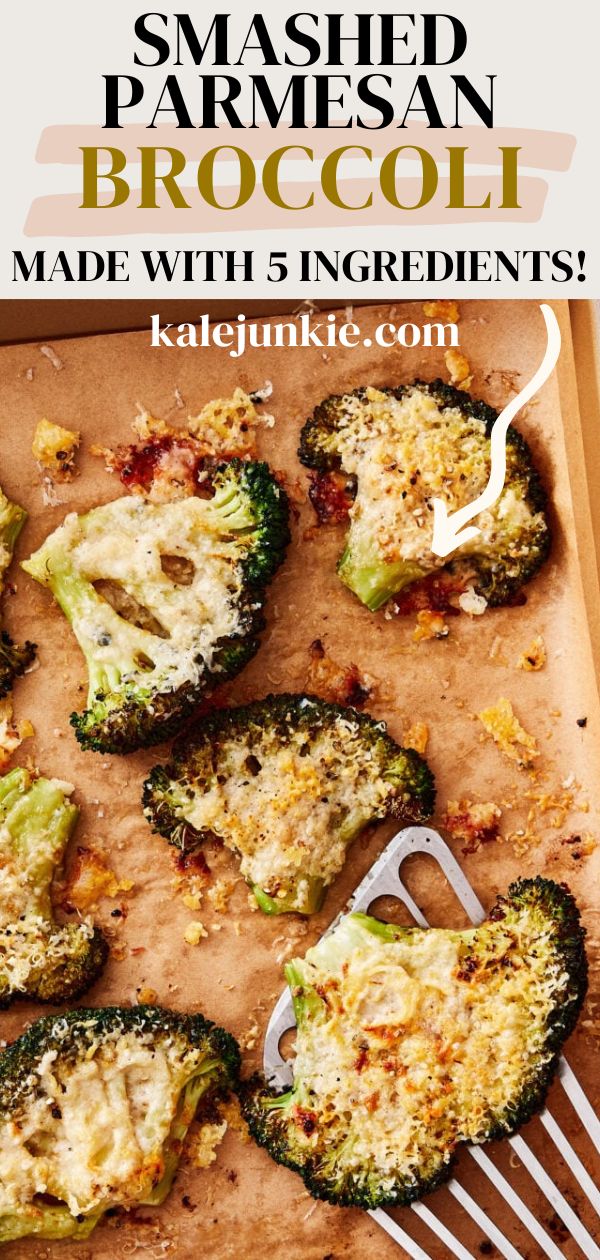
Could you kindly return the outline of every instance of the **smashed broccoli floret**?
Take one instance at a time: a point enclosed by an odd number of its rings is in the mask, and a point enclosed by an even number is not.
[[[6,631],[0,631],[0,700],[11,690],[15,678],[23,674],[33,661],[35,654],[35,644],[27,641],[22,645],[16,645]],[[25,510],[10,501],[0,487],[0,594],[2,593],[6,572],[12,560],[15,544],[27,517]]]
[[[265,464],[233,460],[219,467],[212,479],[212,498],[193,497],[156,505],[134,497],[125,497],[78,516],[72,513],[23,566],[36,580],[49,587],[69,620],[87,662],[89,675],[88,705],[84,712],[70,717],[82,747],[105,752],[127,752],[160,741],[175,733],[208,690],[241,670],[258,649],[266,587],[282,561],[289,538],[287,497]]]
[[[91,986],[101,971],[107,956],[107,945],[101,932],[87,919],[59,925],[54,918],[50,892],[52,881],[63,862],[64,853],[78,816],[78,808],[68,800],[70,786],[55,780],[35,779],[24,769],[17,768],[0,778],[0,864],[2,871],[0,906],[0,1006],[18,997],[58,1003],[78,998]]]
[[[188,1015],[144,1005],[132,1008],[81,1009],[38,1020],[0,1056],[0,1243],[32,1235],[47,1239],[86,1238],[109,1209],[161,1204],[171,1189],[184,1139],[200,1103],[212,1104],[235,1084],[239,1069],[239,1051],[233,1037],[198,1014]]]
[[[493,506],[473,519],[481,534],[458,548],[449,561],[432,553],[433,498],[441,498],[450,514],[474,500],[484,491],[490,476],[490,433],[498,413],[486,404],[439,381],[379,389],[367,388],[325,399],[302,429],[299,458],[318,474],[344,473],[355,496],[349,511],[350,526],[338,568],[339,577],[373,612],[399,592],[441,570],[458,580],[463,591],[482,596],[490,606],[509,603],[546,560],[550,546],[550,531],[546,514],[546,498],[526,441],[511,427],[507,435],[507,472],[503,491]]]
[[[429,817],[434,805],[433,777],[426,762],[414,750],[402,748],[387,734],[385,724],[357,711],[301,694],[271,696],[240,708],[222,710],[202,719],[176,744],[169,765],[155,767],[144,785],[143,807],[153,827],[180,848],[191,848],[216,835],[240,856],[242,872],[262,910],[271,914],[292,911],[309,914],[320,908],[327,888],[343,866],[348,846],[369,823],[389,815],[415,821]]]
[[[300,1173],[312,1195],[342,1206],[374,1207],[407,1205],[449,1178],[456,1150],[462,1142],[479,1143],[513,1133],[542,1107],[563,1042],[574,1027],[585,994],[587,975],[583,933],[576,904],[566,887],[538,877],[514,883],[481,926],[464,931],[397,927],[361,914],[350,914],[301,958],[284,968],[293,997],[297,1028],[293,1088],[279,1096],[257,1076],[242,1086],[242,1109],[255,1139],[277,1161]]]

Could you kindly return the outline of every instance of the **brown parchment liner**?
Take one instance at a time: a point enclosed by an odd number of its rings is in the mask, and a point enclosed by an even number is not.
[[[318,636],[337,661],[355,663],[377,682],[369,707],[397,739],[416,717],[430,725],[428,757],[438,779],[438,820],[449,798],[520,801],[532,784],[528,774],[507,763],[471,715],[506,695],[543,752],[538,764],[552,789],[574,774],[591,811],[567,818],[561,834],[583,831],[600,836],[596,799],[600,738],[599,706],[588,627],[598,615],[576,386],[567,305],[556,304],[564,338],[559,370],[518,423],[531,443],[553,501],[554,543],[551,561],[528,589],[525,607],[487,612],[483,619],[451,618],[448,639],[413,644],[414,619],[371,615],[338,581],[333,570],[344,527],[317,530],[306,497],[306,475],[295,457],[299,428],[321,397],[350,388],[447,375],[442,350],[393,348],[253,350],[236,362],[224,350],[151,349],[149,331],[57,342],[61,371],[33,344],[0,349],[0,465],[2,485],[31,514],[17,551],[28,555],[71,509],[81,510],[118,496],[121,486],[90,453],[90,445],[127,441],[137,404],[174,424],[239,384],[250,390],[272,379],[275,428],[261,432],[261,452],[288,479],[297,514],[288,561],[272,586],[261,652],[229,690],[232,702],[305,686],[310,642]],[[5,599],[7,625],[15,637],[38,641],[40,666],[15,687],[17,716],[33,720],[36,738],[22,746],[16,760],[73,781],[82,814],[74,842],[100,848],[120,877],[134,880],[133,894],[101,902],[96,917],[111,931],[115,953],[88,1002],[134,1002],[139,988],[150,987],[163,1005],[202,1011],[243,1038],[256,1023],[255,1046],[243,1053],[246,1070],[261,1060],[263,1028],[282,986],[281,961],[315,941],[395,830],[386,824],[355,845],[341,877],[306,930],[296,917],[267,918],[249,908],[246,887],[238,881],[227,914],[217,913],[206,896],[199,912],[190,911],[173,889],[173,851],[149,830],[139,808],[140,785],[147,769],[166,755],[165,747],[119,759],[80,751],[68,723],[69,712],[83,704],[85,670],[76,644],[52,599],[14,566],[10,574],[16,591]],[[404,1254],[364,1213],[313,1203],[297,1178],[230,1129],[211,1168],[198,1171],[185,1159],[167,1204],[108,1220],[84,1243],[24,1241],[4,1247],[4,1256],[111,1260],[132,1254],[181,1260],[270,1256],[274,1260],[362,1260],[368,1254],[391,1260]],[[544,352],[544,327],[537,302],[461,302],[461,347],[475,373],[471,392],[499,407],[532,375]],[[598,941],[598,852],[577,861],[545,817],[539,821],[540,842],[519,857],[509,843],[487,845],[471,856],[457,855],[485,905],[517,875],[541,873],[568,882],[580,901],[593,948]],[[30,441],[41,416],[82,431],[79,478],[58,489],[60,505],[45,506]],[[425,858],[406,875],[433,923],[463,925],[465,917]],[[461,1179],[504,1227],[525,1258],[541,1254],[465,1153],[460,1159]],[[592,1100],[598,1102],[596,1006],[590,1002],[567,1052]],[[505,1144],[491,1153],[570,1256],[580,1254]],[[485,1239],[443,1189],[428,1202],[477,1254],[488,1254]],[[43,1010],[30,1003],[0,1014],[0,1036],[9,1041]],[[537,674],[516,670],[516,660],[540,632],[547,645],[547,666]],[[398,1218],[435,1260],[448,1254],[409,1210]],[[556,1107],[581,1155],[590,1154],[580,1127],[555,1086]],[[528,1130],[536,1151],[550,1150],[550,1169],[560,1182],[562,1163],[536,1121]],[[356,308],[363,336],[390,315],[390,306]],[[207,852],[217,876],[238,876],[234,856]],[[210,933],[196,948],[184,943],[184,929],[199,917]],[[397,303],[393,320],[423,323],[422,306]],[[513,831],[523,823],[524,809],[505,810],[501,830]],[[586,1219],[583,1194],[570,1191],[574,1207]],[[118,920],[110,912],[123,904],[128,915]]]

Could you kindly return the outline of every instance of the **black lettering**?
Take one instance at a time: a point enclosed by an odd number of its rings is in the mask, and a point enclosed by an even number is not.
[[[134,55],[134,64],[148,67],[165,64],[169,57],[169,43],[165,38],[149,30],[147,26],[147,18],[159,18],[166,26],[168,20],[167,15],[162,13],[145,13],[137,17],[134,26],[135,34],[141,42],[155,49],[158,55],[154,61],[146,62],[142,61],[137,52]]]

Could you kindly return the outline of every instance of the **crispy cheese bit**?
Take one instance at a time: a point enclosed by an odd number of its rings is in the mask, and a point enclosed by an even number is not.
[[[27,719],[16,724],[14,720],[12,698],[8,696],[0,701],[0,772],[4,772],[13,754],[20,746],[24,739],[29,738],[35,733],[31,722]]]
[[[309,664],[306,676],[307,690],[330,702],[352,706],[358,708],[365,704],[371,694],[372,689],[365,678],[354,663],[345,666],[338,663],[327,653],[321,640],[316,638],[311,644],[309,650]]]
[[[458,603],[461,610],[473,617],[482,615],[487,609],[487,601],[484,596],[477,594],[473,587],[469,586],[466,591],[460,594],[458,599]]]
[[[176,430],[171,429],[169,425],[164,421],[155,417],[146,410],[140,410],[132,423],[132,428],[139,438],[143,440],[148,440],[154,437],[160,437],[173,434]]]
[[[540,755],[535,738],[526,732],[515,715],[510,701],[502,697],[496,704],[480,712],[478,716],[488,734],[492,736],[500,751],[509,759],[515,762],[522,768],[527,768]]]
[[[39,422],[36,428],[32,444],[32,453],[38,464],[56,480],[66,482],[71,480],[76,473],[75,458],[80,441],[80,434],[62,427],[43,418]]]
[[[450,300],[436,300],[423,303],[423,312],[427,318],[442,319],[449,323],[458,323],[460,319],[460,310],[457,302]]]
[[[197,910],[200,908],[202,897],[202,890],[186,893],[182,898],[182,902],[187,909],[193,910]]]
[[[219,879],[208,891],[207,895],[212,904],[216,912],[223,913],[227,911],[229,899],[234,891],[236,881],[224,879]]]
[[[450,382],[460,390],[468,391],[471,386],[473,378],[469,362],[465,355],[457,348],[449,348],[445,354],[445,362],[450,378]]]
[[[423,609],[417,613],[417,623],[412,636],[414,642],[419,643],[425,640],[438,639],[446,637],[449,632],[449,628],[444,619],[443,613],[428,609]]]
[[[249,395],[242,389],[238,387],[230,398],[220,398],[208,402],[197,415],[188,417],[187,428],[192,435],[198,439],[207,454],[222,457],[247,457],[255,452],[255,440],[256,430],[262,418],[257,411]]]
[[[136,999],[138,1005],[156,1005],[158,998],[158,994],[153,988],[142,986],[137,992]]]
[[[188,1146],[188,1155],[193,1166],[197,1168],[207,1168],[217,1159],[216,1148],[220,1145],[228,1126],[224,1119],[221,1123],[207,1123],[202,1125],[199,1130],[192,1138]]]
[[[482,845],[499,839],[499,822],[502,815],[501,808],[493,802],[472,802],[466,798],[458,801],[448,801],[447,809],[442,818],[443,825],[453,840],[462,845],[463,854],[475,853]]]
[[[75,910],[85,911],[91,908],[103,897],[115,898],[121,893],[130,892],[134,886],[133,881],[126,879],[121,880],[110,867],[102,854],[90,848],[79,846],[62,895],[63,904]]]
[[[184,939],[186,943],[192,946],[197,946],[200,942],[202,938],[208,937],[208,933],[201,921],[195,920],[188,924],[184,932]]]
[[[423,722],[417,721],[409,725],[404,734],[402,742],[405,747],[410,748],[422,755],[426,752],[429,736],[429,731],[428,726]]]
[[[546,665],[547,655],[544,641],[542,636],[538,635],[533,640],[528,649],[518,658],[517,667],[528,672],[541,670]]]

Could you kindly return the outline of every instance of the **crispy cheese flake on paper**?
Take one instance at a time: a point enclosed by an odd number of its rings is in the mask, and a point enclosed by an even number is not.
[[[75,463],[76,454],[80,441],[80,434],[42,418],[37,424],[32,443],[32,453],[41,468],[45,469],[57,481],[71,481],[76,472]]]
[[[419,643],[427,640],[445,638],[449,632],[449,628],[444,619],[443,613],[429,609],[423,609],[417,613],[417,622],[412,637],[414,642]]]
[[[412,749],[422,755],[426,752],[429,736],[429,729],[426,723],[419,721],[415,721],[408,726],[403,735],[402,742],[404,747]]]
[[[434,300],[423,303],[423,312],[427,318],[442,319],[446,322],[455,324],[459,322],[460,318],[460,310],[456,301],[450,300]]]
[[[210,1123],[202,1124],[198,1132],[193,1134],[188,1144],[188,1155],[193,1166],[197,1168],[207,1168],[217,1159],[216,1148],[220,1145],[228,1126],[227,1121],[223,1120],[219,1123]]]
[[[528,649],[522,653],[517,662],[517,667],[528,672],[541,670],[546,663],[547,655],[544,640],[542,636],[538,634],[532,641]]]
[[[308,691],[330,702],[357,707],[363,706],[373,691],[370,680],[360,672],[356,664],[352,663],[345,665],[339,663],[327,652],[321,640],[316,638],[311,644],[309,650],[309,663],[306,675],[306,686]]]
[[[236,881],[223,878],[217,880],[213,886],[208,890],[207,896],[216,912],[225,913],[228,908],[228,902],[234,890]]]
[[[510,701],[502,697],[496,704],[482,711],[477,715],[488,733],[505,756],[516,763],[522,768],[527,768],[540,755],[535,738],[526,732],[515,715]]]
[[[152,1005],[157,1003],[158,997],[156,990],[146,986],[142,986],[137,992],[136,998],[138,1005]]]
[[[15,724],[12,698],[8,696],[0,700],[0,772],[4,771],[14,753],[25,739],[32,737],[35,732],[32,724],[27,718]]]
[[[198,910],[201,904],[203,893],[201,889],[195,892],[188,892],[183,895],[182,898],[183,905],[190,910]]]
[[[462,845],[462,852],[466,854],[476,852],[483,844],[500,839],[499,824],[502,813],[501,808],[493,802],[473,802],[467,798],[456,801],[448,801],[447,808],[442,818],[443,825],[453,840]]]
[[[184,940],[191,946],[197,946],[203,938],[208,937],[208,933],[202,922],[198,920],[194,920],[188,924],[184,932]]]
[[[471,585],[466,590],[459,595],[458,604],[462,611],[473,617],[483,615],[487,608],[487,601],[484,596],[478,594]]]
[[[450,348],[445,353],[445,362],[449,375],[451,384],[460,390],[468,391],[472,384],[473,377],[468,359],[458,348]]]
[[[134,886],[133,881],[119,878],[111,868],[102,854],[90,848],[79,846],[62,897],[64,904],[80,911],[91,909],[102,897],[115,898],[120,894],[130,892]]]

